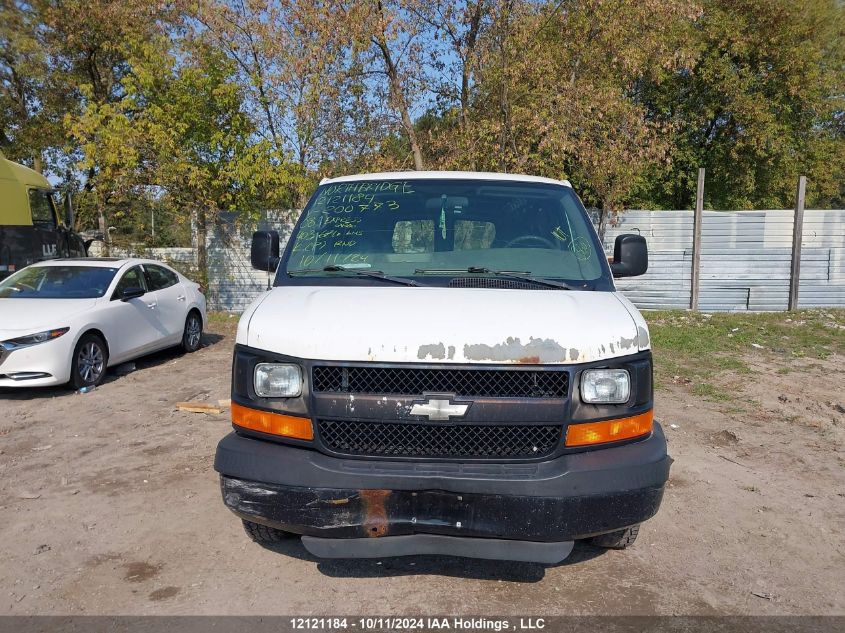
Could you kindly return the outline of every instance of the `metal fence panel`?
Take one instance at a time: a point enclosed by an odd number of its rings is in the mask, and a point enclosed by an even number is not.
[[[702,221],[702,234],[699,308],[704,311],[745,310],[765,311],[786,309],[788,301],[792,234],[794,215],[793,210],[762,210],[758,211],[704,211]],[[633,210],[623,213],[616,225],[608,229],[605,239],[605,251],[611,255],[615,236],[624,233],[638,233],[648,238],[650,271],[640,278],[617,280],[617,286],[638,308],[687,308],[690,303],[691,254],[693,221],[691,211],[655,211]],[[803,223],[799,307],[845,307],[845,210],[806,210]]]
[[[702,243],[699,306],[704,311],[782,310],[787,307],[790,270],[793,210],[761,210],[757,211],[705,211],[702,220]],[[606,254],[612,254],[614,238],[621,233],[639,233],[648,239],[650,265],[647,273],[641,277],[617,280],[617,286],[637,307],[658,309],[687,308],[690,302],[691,258],[693,211],[630,210],[621,215],[616,226],[609,227],[605,240]],[[806,210],[803,225],[799,307],[845,307],[845,210]],[[249,261],[249,240],[252,228],[238,225],[231,219],[226,218],[209,234],[209,304],[213,309],[241,311],[266,289],[268,274],[252,270]],[[259,228],[274,228],[280,231],[283,244],[290,231],[290,213],[269,212]]]

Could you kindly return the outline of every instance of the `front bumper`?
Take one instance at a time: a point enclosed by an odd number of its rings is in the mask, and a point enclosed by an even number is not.
[[[219,443],[214,466],[220,474],[224,503],[241,518],[305,536],[333,539],[397,536],[421,534],[553,543],[570,541],[624,528],[652,517],[659,507],[671,464],[662,430],[657,423],[649,438],[621,446],[570,454],[546,462],[524,463],[392,462],[329,457],[317,451],[248,438],[232,433]]]
[[[70,379],[71,357],[75,343],[73,335],[69,333],[54,340],[10,351],[0,351],[0,387],[28,387],[66,384]]]

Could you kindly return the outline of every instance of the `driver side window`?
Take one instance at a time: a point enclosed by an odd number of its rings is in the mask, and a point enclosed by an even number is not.
[[[46,191],[37,189],[29,189],[29,200],[33,224],[37,226],[55,228],[56,226],[56,219],[50,195]]]
[[[139,266],[135,266],[125,273],[119,281],[111,298],[112,301],[121,299],[125,290],[132,287],[137,287],[146,290],[143,278],[143,274]]]

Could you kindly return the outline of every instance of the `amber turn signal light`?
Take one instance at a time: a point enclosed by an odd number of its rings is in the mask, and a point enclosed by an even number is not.
[[[314,436],[311,420],[307,418],[287,415],[253,409],[231,402],[231,415],[233,424],[243,428],[280,436],[305,440],[312,440]]]
[[[605,421],[569,425],[566,432],[566,439],[565,443],[567,447],[584,446],[629,439],[651,433],[653,426],[653,410],[630,417],[619,418]]]

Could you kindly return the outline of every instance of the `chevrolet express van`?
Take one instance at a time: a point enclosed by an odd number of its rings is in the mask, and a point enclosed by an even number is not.
[[[579,538],[603,547],[622,548],[633,543],[641,523],[657,513],[671,464],[661,426],[653,420],[652,361],[648,328],[638,310],[614,287],[614,277],[641,275],[647,268],[646,240],[638,235],[619,235],[610,264],[583,206],[568,181],[506,174],[451,172],[411,172],[361,175],[324,180],[306,205],[280,257],[278,233],[259,230],[252,239],[252,265],[275,274],[274,286],[247,309],[238,325],[232,376],[232,432],[219,443],[215,460],[225,504],[240,518],[252,539],[269,544],[296,534],[315,556],[348,558],[438,554],[551,563],[563,561]]]

